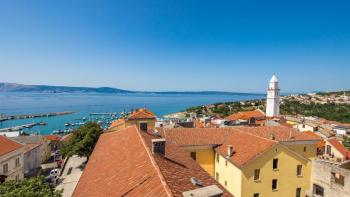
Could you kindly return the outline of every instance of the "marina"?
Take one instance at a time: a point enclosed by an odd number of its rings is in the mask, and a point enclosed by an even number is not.
[[[35,126],[44,126],[48,123],[43,122],[39,122],[37,123],[33,123],[21,125],[12,127],[4,128],[0,129],[0,132],[7,132],[16,131],[20,131],[24,129],[29,129]]]
[[[19,119],[39,118],[44,117],[46,117],[59,116],[72,114],[75,112],[71,111],[65,111],[63,112],[53,112],[41,114],[32,114],[14,115],[1,115],[0,113],[0,122],[3,121]]]

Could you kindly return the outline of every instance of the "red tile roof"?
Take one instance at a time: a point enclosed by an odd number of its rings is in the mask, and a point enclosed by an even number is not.
[[[167,141],[171,141],[171,142],[180,146],[193,145],[214,145],[223,144],[226,137],[230,134],[231,130],[231,128],[174,128],[172,129],[164,129],[164,137],[165,137]]]
[[[183,149],[176,145],[170,142],[166,142],[166,151],[164,156],[156,154],[153,155],[160,170],[167,184],[171,190],[174,196],[182,196],[182,192],[196,189],[201,188],[192,184],[191,179],[193,177],[199,180],[203,183],[203,186],[216,185],[225,193],[221,196],[233,196],[218,183],[193,160],[189,155],[185,153]],[[151,139],[159,138],[145,132],[141,132],[150,150],[151,148]]]
[[[147,109],[143,108],[144,109],[139,109],[133,112],[132,112],[128,118],[129,120],[134,119],[154,119],[156,118],[155,114]]]
[[[316,136],[311,136],[297,130],[293,128],[282,126],[260,126],[258,127],[235,127],[235,129],[237,129],[241,131],[250,133],[254,135],[262,137],[268,139],[274,139],[277,141],[309,141],[309,140],[313,141],[317,141],[323,138]]]
[[[336,138],[331,138],[333,139],[329,139],[328,142],[342,154],[345,158],[345,159],[349,159],[348,158],[350,155],[350,151],[345,147],[344,146],[344,145],[339,142]]]
[[[256,118],[265,117],[265,114],[259,110],[255,110],[253,111],[244,111],[232,114],[226,117],[226,119],[230,121],[241,120],[247,120],[251,118]]]
[[[4,155],[11,152],[19,149],[25,146],[8,138],[4,136],[0,135],[0,156]]]
[[[62,138],[60,136],[54,135],[48,135],[44,136],[47,140],[54,141],[58,141]]]
[[[119,118],[121,119],[118,119],[112,122],[112,123],[109,128],[115,127],[120,125],[124,123],[125,123],[125,119],[123,118]]]
[[[125,195],[132,196],[166,196],[171,192],[165,183],[164,179],[160,173],[150,152],[146,147],[144,141],[135,126],[133,126],[119,131],[102,134],[99,139],[87,165],[74,191],[73,196],[80,196],[84,197],[91,196],[97,197],[101,196],[121,196]]]
[[[232,196],[224,189],[181,149],[174,144],[166,142],[166,152],[164,156],[151,153],[151,140],[158,137],[151,135],[146,132],[140,132],[136,126],[132,126],[125,129],[113,132],[102,134],[81,177],[75,190],[72,196],[120,196],[124,195],[133,196],[182,196],[182,192],[198,188],[198,187],[192,184],[190,179],[194,177],[202,181],[205,187],[206,186],[215,184],[224,191],[224,196]]]
[[[244,132],[238,130],[234,130],[225,141],[225,143],[217,148],[218,153],[225,157],[227,156],[227,149],[228,145],[232,145],[234,153],[230,158],[230,159],[236,166],[241,167],[245,166],[249,161],[253,160],[261,155],[279,142],[267,139],[260,137]]]

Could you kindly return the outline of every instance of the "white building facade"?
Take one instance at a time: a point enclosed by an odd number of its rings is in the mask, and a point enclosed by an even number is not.
[[[279,116],[280,112],[280,94],[279,83],[278,79],[276,75],[273,75],[269,83],[269,86],[267,94],[266,114],[267,117],[274,117]]]

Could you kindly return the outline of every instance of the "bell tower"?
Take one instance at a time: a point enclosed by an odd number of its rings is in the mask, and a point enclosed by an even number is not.
[[[279,116],[280,110],[280,95],[279,82],[277,76],[274,74],[271,79],[269,83],[268,92],[267,91],[266,116],[269,117],[274,117]]]

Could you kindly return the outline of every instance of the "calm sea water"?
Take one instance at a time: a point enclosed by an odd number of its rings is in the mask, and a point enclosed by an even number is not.
[[[0,128],[10,127],[35,122],[46,122],[47,126],[40,126],[34,127],[26,132],[38,132],[42,134],[49,134],[54,130],[65,129],[65,123],[70,122],[79,122],[82,117],[91,118],[90,113],[115,112],[122,112],[137,108],[146,107],[153,111],[159,118],[163,115],[180,111],[192,106],[202,105],[219,102],[246,100],[266,97],[263,95],[207,95],[177,94],[156,94],[158,95],[142,94],[119,95],[111,94],[70,94],[66,93],[62,94],[32,93],[0,93],[0,114],[11,115],[68,111],[74,111],[74,114],[61,116],[30,119],[13,120],[0,122]]]

